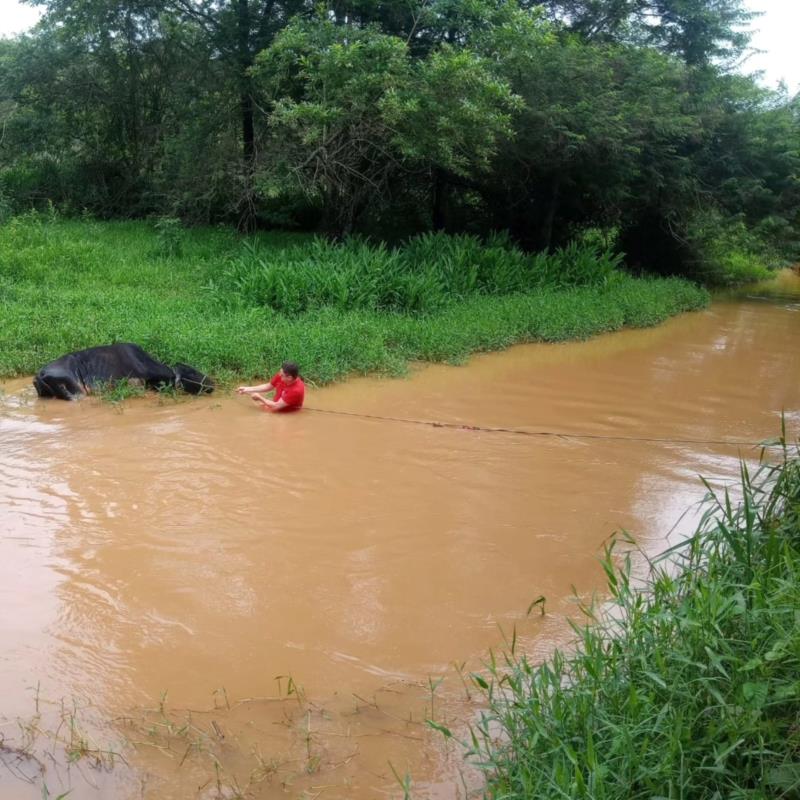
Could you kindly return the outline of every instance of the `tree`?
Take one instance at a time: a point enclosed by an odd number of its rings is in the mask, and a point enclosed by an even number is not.
[[[56,203],[64,209],[86,207],[105,216],[176,214],[194,222],[230,221],[245,229],[268,224],[319,225],[335,236],[365,228],[384,237],[431,227],[478,232],[507,228],[528,248],[559,246],[587,226],[615,227],[632,262],[666,271],[688,268],[740,240],[752,251],[762,243],[792,253],[798,214],[798,105],[728,71],[747,43],[741,27],[750,17],[739,0],[331,0],[323,6],[300,0],[40,0],[48,12],[33,34],[0,44],[0,172],[5,206]]]
[[[748,45],[751,34],[743,27],[758,15],[745,9],[741,0],[648,0],[637,13],[648,41],[670,54],[680,57],[687,64],[695,67],[721,61],[731,61],[740,57]]]
[[[530,3],[547,7],[552,17],[585,40],[597,42],[621,42],[653,46],[665,53],[676,56],[692,67],[723,61],[732,62],[741,56],[747,47],[750,37],[747,25],[757,14],[746,9],[742,0],[540,0]]]
[[[514,102],[508,86],[496,78],[478,54],[443,46],[424,59],[412,59],[406,41],[379,32],[375,27],[358,28],[321,18],[291,24],[258,58],[254,75],[263,92],[270,112],[271,152],[276,158],[261,169],[261,186],[267,194],[277,195],[290,189],[293,180],[326,210],[326,229],[337,235],[349,234],[365,208],[387,203],[391,182],[396,173],[443,168],[464,176],[487,165],[500,135],[510,132],[508,111]]]

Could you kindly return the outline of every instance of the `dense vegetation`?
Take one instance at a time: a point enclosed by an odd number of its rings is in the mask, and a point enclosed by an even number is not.
[[[527,256],[500,237],[489,248],[468,237],[423,236],[401,251],[354,241],[334,243],[299,234],[264,233],[243,238],[228,228],[182,230],[140,222],[64,221],[55,216],[30,213],[0,226],[0,376],[30,373],[66,351],[113,341],[135,341],[164,361],[188,361],[223,380],[263,374],[288,357],[298,361],[311,381],[326,382],[353,372],[402,372],[410,360],[457,361],[478,350],[494,350],[522,341],[552,341],[583,337],[628,326],[651,326],[673,314],[705,305],[708,293],[678,278],[634,278],[616,268],[616,259],[589,243],[547,256]]]
[[[505,230],[528,252],[564,246],[589,227],[616,234],[617,248],[634,268],[731,282],[756,275],[761,265],[797,257],[800,186],[799,99],[763,90],[733,68],[746,52],[749,15],[738,0],[258,0],[35,0],[47,13],[33,33],[0,43],[0,219],[51,203],[63,214],[89,213],[100,218],[170,217],[197,224],[227,222],[248,230],[281,227],[340,235],[356,231],[390,243],[430,229],[482,235]]]
[[[784,451],[784,461],[751,477],[743,466],[742,503],[737,507],[728,494],[716,496],[698,532],[653,563],[645,587],[631,577],[630,559],[617,569],[610,549],[605,562],[612,602],[604,608],[586,609],[595,624],[576,628],[580,638],[574,654],[558,654],[538,667],[513,652],[492,666],[492,682],[477,678],[489,694],[490,709],[481,721],[471,746],[490,776],[490,798],[582,798],[632,800],[659,798],[791,798],[800,792],[798,712],[800,708],[800,580],[800,460]]]

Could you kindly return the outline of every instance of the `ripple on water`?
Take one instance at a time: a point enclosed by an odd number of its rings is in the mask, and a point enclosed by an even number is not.
[[[755,461],[758,450],[714,441],[756,441],[777,434],[781,408],[791,430],[800,429],[800,328],[779,302],[722,303],[659,327],[555,346],[530,345],[475,358],[465,367],[431,366],[408,380],[358,380],[310,393],[310,404],[330,413],[263,415],[239,398],[223,396],[164,405],[150,397],[113,408],[93,400],[70,405],[6,398],[0,406],[0,505],[5,536],[0,538],[1,688],[14,701],[39,677],[55,697],[91,691],[107,718],[157,704],[165,690],[177,708],[214,707],[214,721],[246,734],[257,723],[272,735],[270,752],[292,752],[305,724],[288,706],[275,706],[276,676],[288,676],[332,716],[311,721],[331,735],[320,743],[348,764],[337,768],[325,762],[313,785],[347,772],[350,787],[325,794],[357,800],[391,790],[393,778],[369,780],[407,743],[409,768],[443,795],[457,780],[436,782],[446,760],[406,721],[410,710],[420,720],[431,697],[427,678],[456,661],[469,671],[516,626],[519,644],[541,658],[568,635],[565,619],[574,615],[573,586],[586,598],[604,585],[597,554],[613,532],[626,528],[653,552],[692,529],[692,515],[681,516],[705,494],[699,474],[721,487],[736,480],[739,453]],[[160,787],[145,797],[189,796],[203,780],[202,764],[177,772],[155,757],[145,765]],[[360,753],[342,752],[347,725],[363,726]],[[226,767],[249,764],[229,735]],[[452,673],[440,690],[443,702],[463,690]],[[525,615],[539,595],[547,596],[547,617]],[[237,706],[234,699],[266,696],[271,703]],[[391,421],[401,417],[445,423],[447,427]],[[220,686],[234,702],[221,711]]]

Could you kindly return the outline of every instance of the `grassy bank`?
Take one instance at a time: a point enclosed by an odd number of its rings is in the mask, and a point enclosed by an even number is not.
[[[796,456],[775,467],[765,467],[753,478],[743,471],[743,503],[737,510],[726,497],[716,498],[698,533],[653,564],[646,593],[633,589],[629,566],[615,570],[609,553],[606,562],[613,614],[585,629],[575,627],[580,639],[574,655],[557,655],[539,667],[513,654],[493,668],[493,683],[486,688],[491,705],[472,744],[490,778],[490,798],[601,798],[625,800],[661,798],[787,798],[800,796],[800,530],[800,461]]]
[[[298,361],[311,381],[328,382],[350,373],[401,372],[410,360],[460,361],[473,352],[499,349],[518,342],[576,339],[629,326],[651,326],[681,311],[696,309],[709,302],[705,291],[678,279],[635,279],[617,270],[617,259],[605,252],[576,247],[547,256],[525,256],[500,238],[483,246],[468,237],[424,237],[402,252],[353,243],[335,246],[299,235],[271,234],[244,240],[225,229],[183,230],[172,224],[74,222],[30,214],[0,227],[0,376],[27,374],[64,352],[114,341],[135,341],[165,362],[186,361],[224,380],[261,375],[287,357]]]

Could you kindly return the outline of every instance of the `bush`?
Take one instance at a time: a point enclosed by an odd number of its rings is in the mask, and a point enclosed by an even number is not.
[[[737,509],[727,492],[719,497],[709,490],[709,508],[697,533],[651,562],[646,582],[632,576],[630,555],[619,562],[611,546],[604,560],[611,602],[602,608],[585,607],[587,626],[574,626],[579,639],[569,656],[558,652],[538,667],[514,650],[489,664],[489,677],[475,676],[489,703],[468,748],[490,780],[489,797],[509,799],[602,798],[609,800],[651,800],[656,797],[715,798],[795,798],[799,794],[800,632],[798,610],[800,598],[800,459],[784,450],[784,462],[764,467],[752,478],[742,464],[741,506]]]
[[[157,236],[157,255],[164,257],[176,257],[182,255],[184,233],[182,223],[180,219],[173,217],[164,216],[159,218],[155,224],[155,229]]]
[[[231,296],[248,305],[268,307],[276,311],[295,314],[315,308],[330,307],[340,310],[390,311],[417,314],[434,312],[453,302],[480,295],[499,296],[542,289],[607,285],[618,277],[621,257],[594,245],[574,243],[551,254],[528,255],[513,246],[506,236],[496,235],[484,243],[474,236],[427,233],[411,239],[404,248],[389,248],[354,238],[335,244],[321,239],[282,252],[264,251],[251,244],[245,254],[232,259],[219,277],[207,288],[214,293],[228,294],[228,305],[234,304]]]
[[[770,268],[779,266],[780,260],[762,238],[755,232],[749,230],[741,220],[725,220],[718,212],[708,211],[694,219],[688,230],[688,245],[693,254],[695,276],[706,284],[720,286],[733,286],[762,280],[770,276]]]
[[[2,183],[0,183],[0,225],[7,223],[13,215],[13,208],[10,196],[6,192],[3,188]]]
[[[536,290],[489,294],[478,286],[469,297],[447,296],[448,272],[432,263],[438,247],[452,247],[449,270],[458,271],[476,242],[429,241],[429,263],[412,263],[403,253],[353,240],[342,247],[296,235],[261,234],[244,242],[225,230],[196,228],[182,232],[182,253],[165,262],[151,257],[158,244],[154,226],[139,222],[47,221],[47,215],[32,212],[0,228],[0,304],[4,309],[0,330],[0,376],[30,373],[62,353],[112,341],[135,341],[165,363],[187,362],[224,381],[263,375],[265,369],[288,358],[302,364],[304,375],[319,383],[343,378],[350,373],[401,372],[410,360],[460,361],[475,351],[500,349],[517,342],[580,339],[627,325],[651,325],[679,311],[700,308],[708,302],[707,292],[683,280],[640,280],[621,273],[606,285],[549,289],[532,266],[540,262],[525,256],[526,278]],[[502,269],[503,238],[493,243],[496,253],[481,263],[478,276]],[[522,254],[511,252],[515,264]]]

